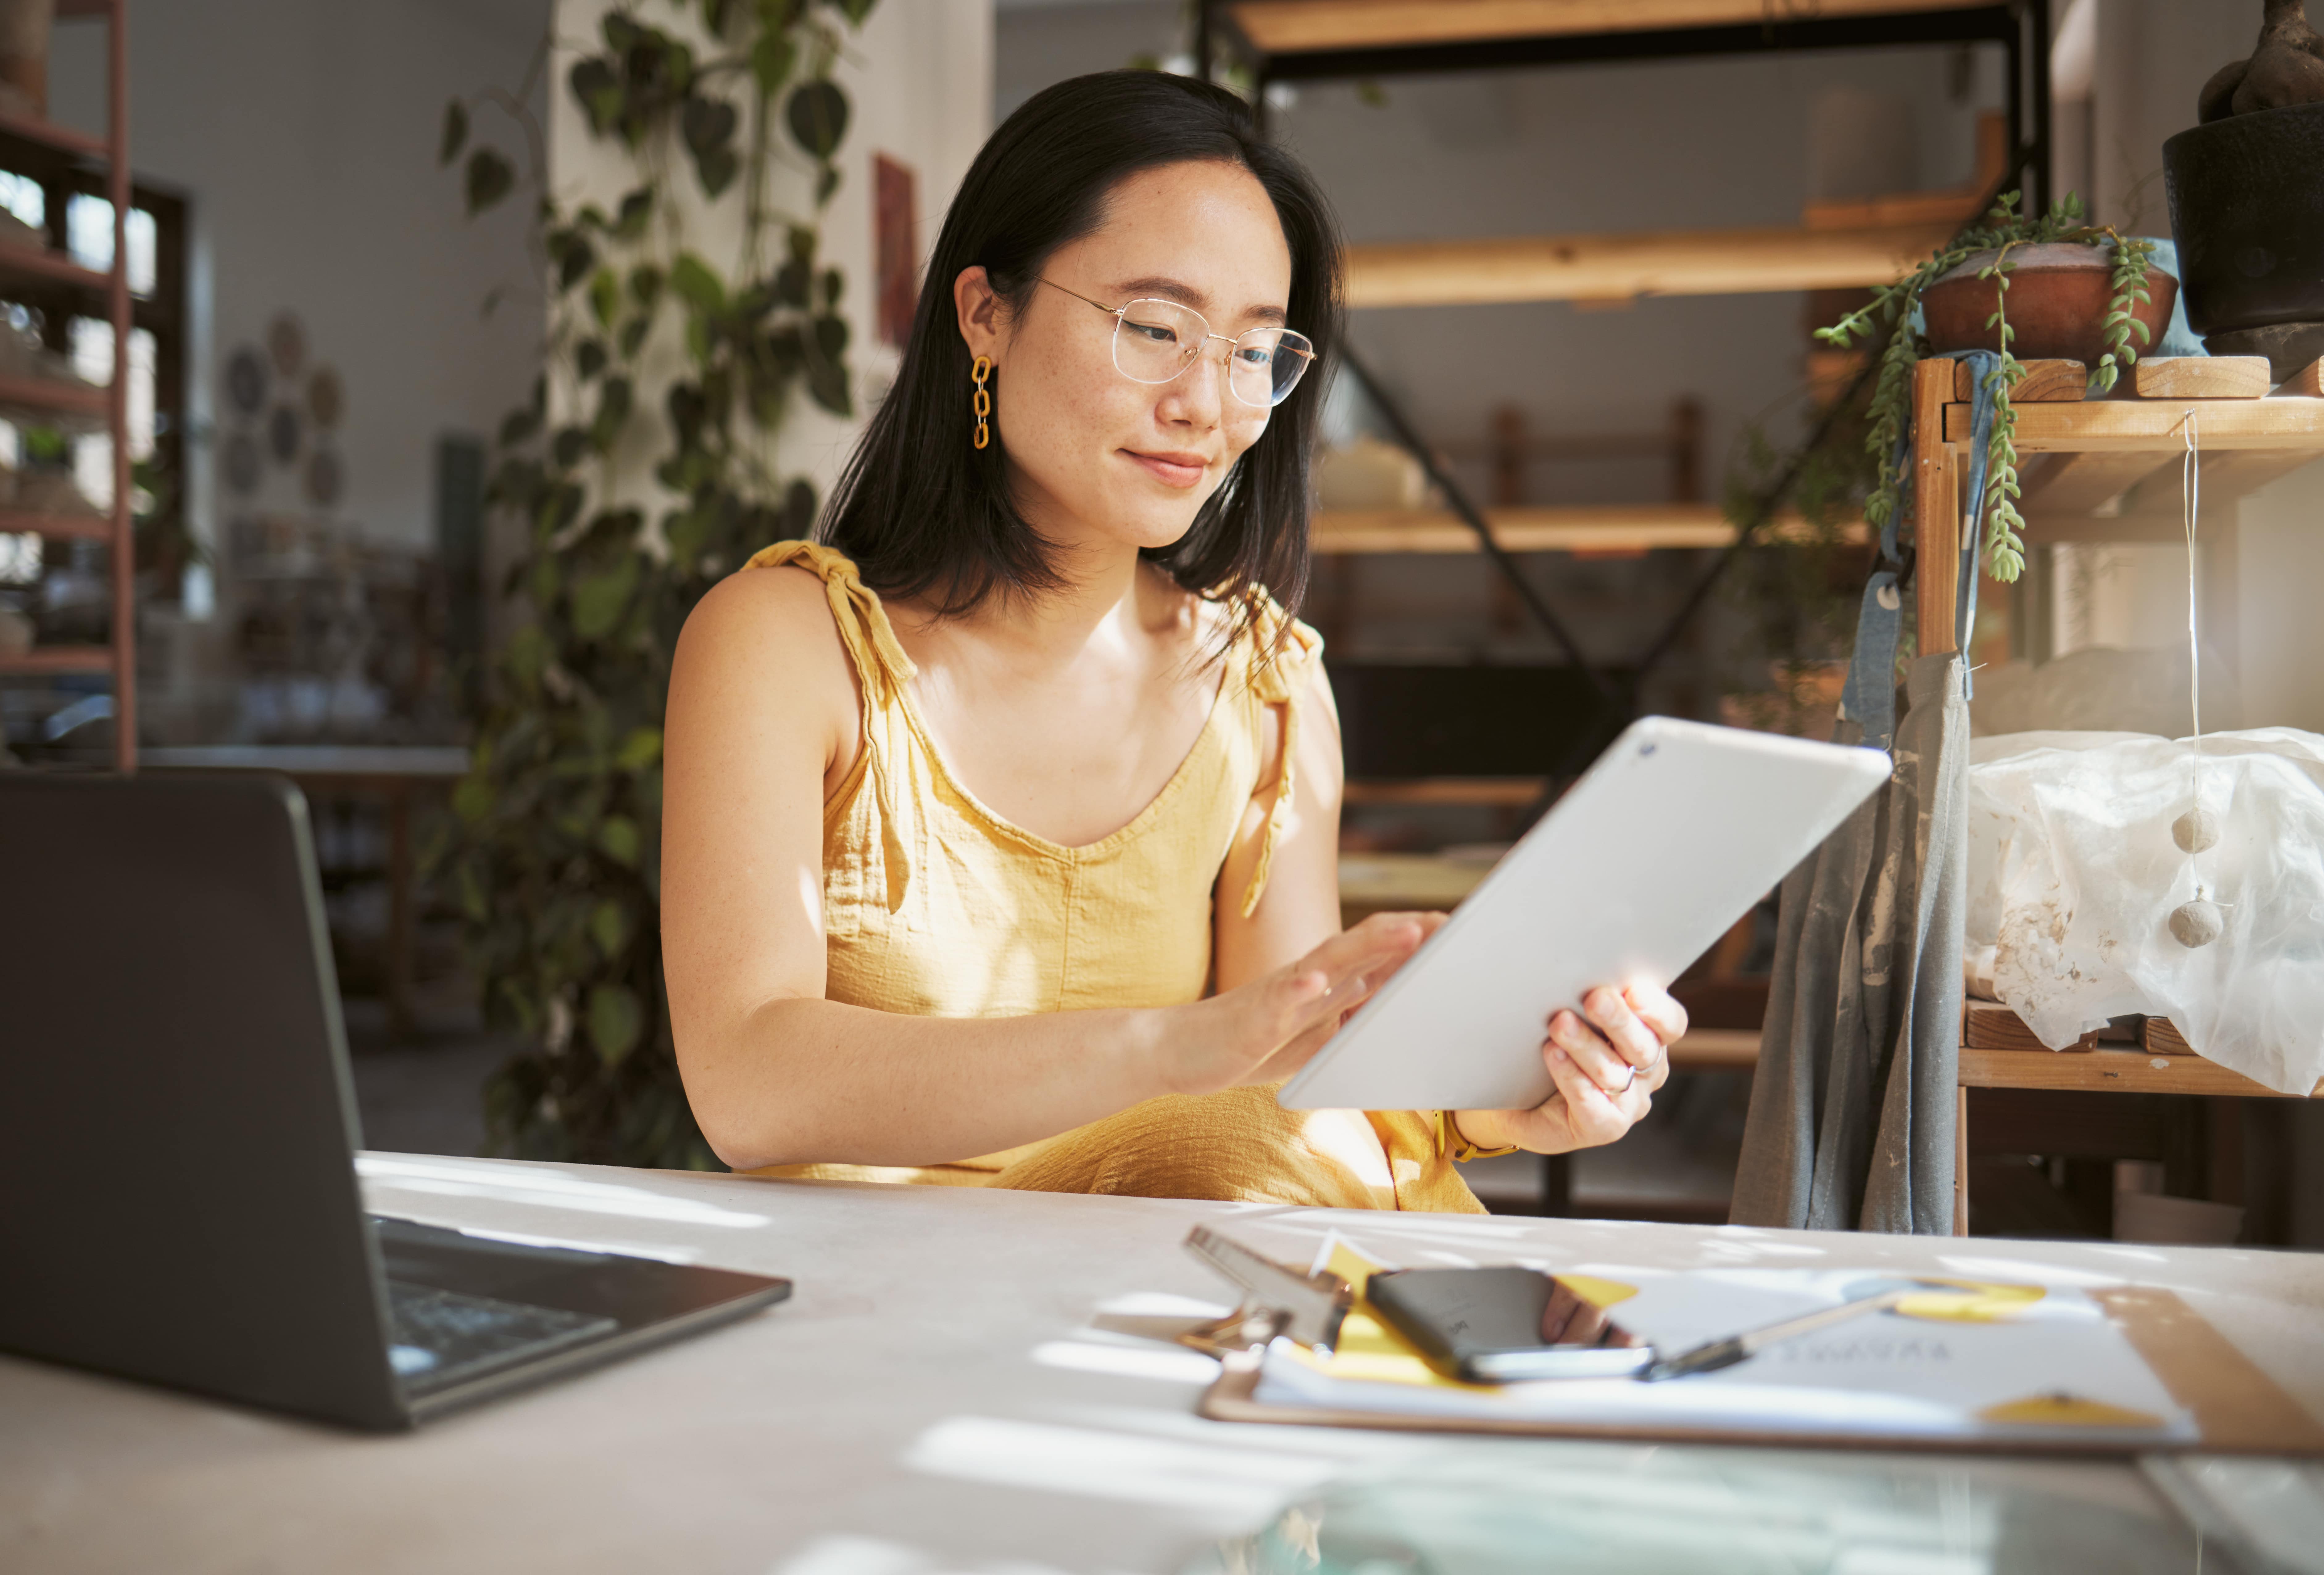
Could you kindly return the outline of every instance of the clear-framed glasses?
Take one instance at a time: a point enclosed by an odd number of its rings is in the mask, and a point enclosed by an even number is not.
[[[1139,299],[1111,308],[1043,278],[1042,281],[1116,318],[1111,355],[1119,371],[1136,382],[1157,385],[1174,381],[1195,363],[1212,338],[1228,344],[1229,387],[1240,403],[1264,410],[1280,404],[1292,391],[1316,356],[1312,341],[1296,331],[1271,326],[1253,328],[1234,338],[1212,334],[1207,319],[1188,306],[1162,299]]]

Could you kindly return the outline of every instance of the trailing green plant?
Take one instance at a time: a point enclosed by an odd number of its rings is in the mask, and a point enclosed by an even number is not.
[[[1778,486],[1797,514],[1775,529],[1758,531],[1725,581],[1721,595],[1738,626],[1738,664],[1726,697],[1749,725],[1769,731],[1815,730],[1815,717],[1829,718],[1830,698],[1823,692],[1848,657],[1861,595],[1866,554],[1858,525],[1871,474],[1864,455],[1865,401],[1859,396],[1832,414],[1819,443],[1788,456],[1768,438],[1764,419],[1745,425],[1727,468],[1723,513],[1739,528],[1757,518],[1763,500]]]
[[[2131,338],[2145,345],[2151,336],[2134,307],[2152,299],[2146,278],[2153,244],[2086,223],[2080,198],[2070,192],[2038,218],[2020,216],[2015,192],[2001,197],[1981,224],[1964,232],[1895,283],[1875,290],[1872,301],[1815,336],[1842,349],[1895,325],[1880,364],[1869,408],[1870,422],[1863,445],[1877,471],[1865,504],[1865,518],[1875,530],[1884,529],[1901,506],[1905,478],[1895,456],[1908,420],[1914,366],[1927,350],[1910,325],[1925,290],[1943,275],[1981,252],[1997,253],[1978,275],[1997,284],[1997,309],[1986,326],[1998,329],[1999,359],[1983,384],[1994,394],[1995,410],[1984,495],[1976,501],[1972,529],[1982,530],[1981,551],[1987,572],[2004,583],[2016,580],[2024,565],[2013,391],[2025,373],[2010,348],[2015,334],[2006,315],[2014,248],[2054,243],[2110,246],[2114,255],[2105,351],[2088,376],[2092,391],[2107,391],[2139,354]]]
[[[460,163],[471,215],[506,200],[520,186],[515,162],[497,147],[471,143],[471,113],[494,104],[525,126],[539,201],[534,237],[549,295],[545,369],[528,401],[501,423],[487,503],[521,524],[527,547],[503,585],[524,616],[482,674],[471,764],[433,865],[456,895],[487,1019],[525,1041],[484,1091],[489,1143],[520,1156],[696,1168],[715,1163],[689,1113],[676,1068],[659,950],[662,723],[671,654],[683,620],[705,592],[761,546],[811,529],[817,498],[807,481],[777,474],[772,443],[798,392],[834,415],[852,413],[840,272],[819,263],[818,217],[835,189],[851,106],[831,69],[873,0],[661,0],[697,44],[626,2],[604,14],[598,49],[573,63],[565,80],[595,145],[628,163],[635,183],[613,204],[561,204],[545,193],[540,131],[523,109],[530,87],[450,104],[443,120],[438,164]],[[687,244],[685,170],[704,205],[740,204],[742,240],[724,269]],[[791,163],[812,183],[812,211],[782,213],[766,190],[777,161]],[[678,369],[657,401],[643,398],[648,360]]]

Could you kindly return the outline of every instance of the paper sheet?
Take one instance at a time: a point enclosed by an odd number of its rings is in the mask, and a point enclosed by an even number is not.
[[[2034,1443],[2104,1434],[2111,1442],[2192,1441],[2197,1427],[2094,1302],[2073,1287],[1956,1282],[1894,1312],[1874,1313],[1784,1342],[1732,1368],[1658,1384],[1626,1379],[1560,1380],[1492,1386],[1462,1384],[1435,1375],[1360,1301],[1328,1359],[1280,1339],[1267,1351],[1254,1398],[1263,1404],[1471,1419],[1495,1417],[1611,1426],[1853,1433],[1869,1437],[1995,1438]],[[1610,1264],[1575,1264],[1556,1272],[1591,1277],[1626,1327],[1670,1351],[1854,1298],[1880,1276],[1869,1271],[1783,1269],[1656,1269]],[[1333,1271],[1360,1285],[1376,1266],[1341,1240],[1320,1255]]]

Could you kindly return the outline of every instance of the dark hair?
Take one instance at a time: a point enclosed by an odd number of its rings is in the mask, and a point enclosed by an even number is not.
[[[981,149],[951,205],[932,256],[898,375],[833,492],[823,538],[854,560],[870,587],[889,596],[931,597],[946,615],[970,612],[991,594],[1051,591],[1062,583],[1043,542],[1010,502],[1001,444],[973,447],[969,354],[958,328],[952,285],[963,270],[982,264],[1011,311],[1021,311],[1049,255],[1102,225],[1107,197],[1129,175],[1182,161],[1231,161],[1252,172],[1271,198],[1291,255],[1287,323],[1314,342],[1318,360],[1176,544],[1142,552],[1187,590],[1227,603],[1238,631],[1252,617],[1251,590],[1262,587],[1296,610],[1308,579],[1308,462],[1341,318],[1341,248],[1334,218],[1311,175],[1287,153],[1259,138],[1249,106],[1220,87],[1155,71],[1117,70],[1074,78],[1042,90],[1010,115]]]

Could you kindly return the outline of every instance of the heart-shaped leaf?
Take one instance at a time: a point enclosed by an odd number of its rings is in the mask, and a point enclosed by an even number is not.
[[[640,1042],[644,1027],[644,1009],[635,993],[625,986],[615,984],[597,984],[589,992],[586,1013],[588,1036],[602,1064],[609,1070],[620,1065]]]
[[[616,629],[640,578],[638,554],[623,551],[612,566],[585,577],[574,587],[572,600],[574,630],[584,640],[601,640]],[[630,824],[628,852],[626,858],[609,843],[604,843],[607,852],[625,864],[635,861],[634,824]],[[615,823],[607,822],[607,835]]]
[[[826,78],[801,85],[791,93],[785,106],[785,122],[800,146],[818,160],[828,160],[835,152],[845,134],[850,113],[849,100],[838,86]]]
[[[726,291],[719,278],[700,258],[691,252],[682,252],[671,267],[669,281],[671,290],[703,314],[714,315],[724,310]]]
[[[514,185],[514,171],[506,160],[495,151],[488,147],[480,147],[471,153],[466,168],[466,196],[468,213],[473,216],[493,207],[507,195]]]

